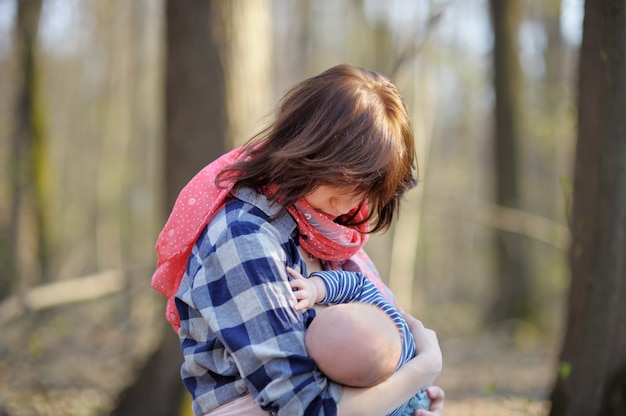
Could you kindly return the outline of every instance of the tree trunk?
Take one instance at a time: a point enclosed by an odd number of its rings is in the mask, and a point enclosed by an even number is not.
[[[220,58],[217,40],[213,36],[210,24],[216,1],[192,0],[167,0],[166,8],[165,145],[163,180],[165,190],[163,212],[169,212],[180,190],[201,168],[224,152],[226,131],[223,63]],[[114,413],[117,416],[131,416],[142,414],[157,416],[170,416],[179,414],[185,392],[180,376],[182,360],[178,338],[173,332],[169,324],[164,324],[162,340],[154,354],[147,359],[136,380],[121,396],[118,406]]]
[[[46,276],[48,257],[45,241],[44,196],[43,180],[44,176],[44,149],[42,129],[42,118],[39,97],[36,51],[38,27],[42,4],[42,0],[26,0],[17,3],[16,47],[19,76],[16,90],[13,134],[11,136],[12,156],[9,160],[9,166],[11,186],[11,216],[8,249],[9,274],[0,279],[0,293],[7,294],[18,288],[26,288],[38,283]]]
[[[626,301],[626,141],[626,126],[622,118],[626,112],[626,3],[622,0],[586,1],[579,71],[578,100],[578,135],[574,179],[573,211],[571,221],[573,244],[570,250],[571,282],[565,335],[560,357],[559,373],[552,395],[551,416],[586,415],[626,415]]]
[[[241,145],[259,130],[262,117],[268,114],[272,108],[272,85],[273,77],[271,72],[273,55],[270,18],[270,6],[267,0],[232,0],[215,3],[215,10],[212,22],[213,33],[218,42],[224,69],[225,97],[225,115],[227,124],[226,137],[226,146],[232,148]]]
[[[495,115],[494,151],[495,163],[495,189],[496,203],[503,207],[519,209],[521,204],[518,165],[518,145],[520,141],[520,133],[521,71],[518,56],[517,35],[522,11],[520,0],[505,1],[501,0],[490,0],[494,37],[494,48],[493,53],[494,65]],[[494,301],[488,317],[489,323],[514,318],[528,318],[531,312],[531,289],[528,274],[528,252],[525,239],[520,236],[499,230],[496,235],[497,262]]]
[[[179,340],[169,323],[163,322],[163,338],[158,348],[148,359],[132,385],[127,388],[120,396],[117,408],[110,415],[115,416],[137,416],[141,415],[162,416],[174,416],[180,414],[185,392],[180,376],[180,367],[182,363]]]
[[[165,140],[166,145],[164,177],[165,191],[164,212],[169,212],[182,188],[201,168],[253,134],[256,123],[264,111],[269,111],[268,101],[271,94],[271,50],[267,47],[270,43],[269,5],[266,0],[207,1],[203,0],[167,0],[166,5],[166,53]],[[158,349],[147,361],[135,383],[123,394],[115,416],[127,416],[142,414],[170,416],[180,412],[184,390],[180,375],[182,359],[178,339],[167,324],[164,328],[163,339]]]
[[[168,0],[166,4],[166,29],[167,33],[166,56],[165,137],[166,146],[164,179],[165,178],[166,199],[165,212],[169,212],[181,188],[204,166],[225,152],[226,122],[225,91],[224,80],[224,64],[221,59],[218,41],[213,34],[211,23],[217,7],[217,1],[193,0]]]
[[[544,51],[545,72],[541,86],[541,101],[540,110],[542,119],[551,121],[550,127],[547,131],[539,133],[539,140],[545,143],[551,143],[547,147],[550,153],[545,155],[546,162],[535,178],[551,178],[542,184],[545,188],[540,208],[549,218],[558,218],[563,204],[559,181],[556,179],[560,173],[568,170],[570,165],[564,162],[570,160],[570,146],[566,145],[570,140],[564,140],[564,136],[568,130],[565,127],[563,119],[563,103],[568,97],[570,81],[570,73],[568,59],[568,50],[563,41],[562,30],[560,19],[561,13],[561,0],[549,0],[543,4],[542,22],[546,36],[546,45]]]

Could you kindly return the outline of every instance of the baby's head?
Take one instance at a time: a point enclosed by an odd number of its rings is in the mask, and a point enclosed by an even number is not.
[[[395,371],[401,356],[401,336],[391,317],[381,309],[373,305],[359,302],[352,302],[328,307],[318,312],[306,332],[305,341],[308,354],[313,358],[321,371],[329,378],[341,384],[357,387],[364,387],[377,384],[387,378]]]

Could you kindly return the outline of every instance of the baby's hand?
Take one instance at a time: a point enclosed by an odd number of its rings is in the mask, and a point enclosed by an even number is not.
[[[294,278],[289,282],[297,301],[297,302],[294,306],[295,311],[305,311],[313,307],[317,298],[317,289],[314,283],[293,269],[287,267],[287,272]]]

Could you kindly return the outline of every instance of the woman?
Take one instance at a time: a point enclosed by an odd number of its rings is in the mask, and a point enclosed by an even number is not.
[[[304,332],[315,311],[300,314],[293,307],[296,301],[288,281],[287,266],[304,275],[320,269],[343,269],[363,272],[387,296],[391,297],[362,248],[369,233],[389,228],[403,195],[415,184],[416,159],[410,122],[402,97],[390,81],[378,73],[341,64],[296,85],[282,98],[274,121],[245,146],[231,152],[204,168],[182,191],[157,243],[159,262],[152,284],[169,298],[167,316],[178,333],[185,359],[181,372],[186,387],[192,394],[195,415],[253,414],[306,415],[383,415],[391,412],[436,378],[441,368],[441,354],[435,334],[412,317],[407,318],[419,354],[384,382],[369,388],[344,387],[328,380],[316,367],[304,346]],[[434,387],[431,414],[443,414],[443,391]]]

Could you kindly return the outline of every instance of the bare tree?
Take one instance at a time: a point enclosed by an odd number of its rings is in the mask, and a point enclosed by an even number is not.
[[[223,66],[216,41],[211,32],[210,20],[216,1],[191,0],[187,1],[169,0],[166,4],[166,67],[165,90],[165,152],[163,178],[165,193],[163,212],[170,211],[181,188],[201,168],[224,152],[226,126],[225,122]],[[182,359],[177,336],[163,318],[162,341],[153,355],[149,357],[134,384],[124,392],[114,414],[120,416],[143,414],[170,416],[178,414],[185,390],[179,376]]]
[[[491,0],[490,4],[494,38],[493,60],[495,100],[495,121],[494,144],[495,170],[495,189],[496,203],[501,206],[516,209],[520,208],[521,202],[518,166],[518,149],[520,141],[521,81],[521,72],[518,55],[517,37],[522,11],[522,2],[518,0],[509,1]],[[513,318],[526,318],[530,315],[531,306],[530,302],[531,290],[527,264],[528,260],[526,243],[523,237],[503,231],[496,231],[496,248],[497,264],[494,299],[488,320],[492,322]]]
[[[165,212],[169,212],[179,191],[190,178],[202,167],[225,151],[226,123],[224,64],[221,59],[219,47],[210,25],[212,16],[216,11],[216,1],[190,0],[186,1],[166,1],[166,56],[165,137],[166,147],[164,176],[165,180],[166,200]]]
[[[272,101],[272,70],[273,48],[271,40],[270,8],[267,0],[234,0],[236,1],[216,2],[212,23],[213,33],[218,42],[224,68],[225,98],[225,115],[227,124],[226,145],[231,148],[242,144],[258,130],[261,117],[270,113]]]
[[[261,111],[268,111],[265,105],[271,92],[269,30],[269,5],[265,0],[224,2],[216,0],[167,0],[166,5],[166,30],[165,141],[166,147],[164,176],[165,202],[162,210],[169,212],[180,190],[201,168],[224,153],[228,148],[246,139],[239,136],[252,133]],[[145,414],[169,416],[177,414],[180,410],[184,391],[180,375],[182,357],[177,336],[163,318],[163,334],[160,346],[147,361],[134,384],[123,395],[115,414],[119,416]]]
[[[574,141],[569,139],[570,131],[565,126],[566,113],[564,103],[570,101],[572,90],[572,74],[574,70],[572,47],[568,46],[563,37],[560,18],[562,11],[561,0],[551,0],[542,3],[542,13],[541,18],[546,37],[546,43],[544,53],[545,72],[541,89],[541,100],[540,109],[542,118],[551,121],[549,129],[541,134],[540,140],[553,144],[549,155],[552,159],[551,163],[546,163],[541,172],[541,176],[557,177],[559,172],[565,172],[569,169]],[[554,217],[559,215],[562,204],[562,192],[559,188],[560,184],[557,180],[546,181],[543,196],[543,207],[547,215]]]
[[[48,260],[45,231],[43,178],[45,174],[44,169],[44,156],[43,117],[39,91],[36,48],[38,29],[42,0],[25,0],[17,3],[17,18],[15,42],[19,77],[15,100],[14,125],[11,137],[12,157],[9,158],[9,174],[11,185],[11,214],[7,232],[9,239],[5,241],[7,272],[0,281],[0,293],[7,294],[18,286],[24,288],[37,283],[46,275]]]
[[[565,336],[560,356],[559,372],[552,395],[551,416],[578,415],[626,415],[626,301],[626,191],[626,128],[622,119],[626,111],[626,4],[623,0],[589,1],[585,3],[582,46],[580,52],[578,94],[578,133],[574,177],[573,208],[571,222],[573,241],[570,251],[571,280]]]

